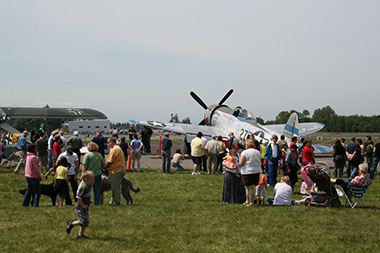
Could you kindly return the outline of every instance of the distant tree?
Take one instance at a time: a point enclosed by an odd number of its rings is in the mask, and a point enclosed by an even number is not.
[[[180,123],[179,118],[177,113],[173,114],[175,113],[171,113],[171,118],[169,122],[172,123]]]
[[[320,109],[316,109],[313,114],[312,119],[313,121],[320,122],[324,124],[327,124],[331,118],[332,118],[337,115],[336,114],[334,110],[329,106],[326,106]]]
[[[181,123],[186,124],[191,124],[191,122],[189,117],[184,118],[181,122]]]
[[[263,125],[264,123],[264,119],[263,119],[260,117],[256,117],[256,120],[258,123]]]

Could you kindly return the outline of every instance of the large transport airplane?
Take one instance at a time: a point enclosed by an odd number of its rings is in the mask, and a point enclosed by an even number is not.
[[[264,125],[259,124],[251,113],[247,110],[239,106],[233,109],[223,104],[233,92],[232,88],[221,100],[218,104],[207,106],[194,92],[190,92],[190,95],[205,109],[204,118],[198,125],[188,124],[166,123],[155,121],[131,121],[132,123],[151,127],[177,133],[185,134],[185,141],[188,145],[198,132],[202,132],[204,136],[209,138],[214,135],[218,136],[221,135],[226,141],[229,133],[233,132],[235,136],[241,141],[245,141],[250,134],[254,135],[256,140],[258,140],[261,144],[265,141],[270,142],[272,135],[275,134],[279,137],[284,134],[286,142],[290,143],[291,137],[295,136],[299,137],[309,135],[322,129],[324,124],[315,122],[303,123],[298,123],[298,115],[295,113],[291,114],[286,124]],[[327,153],[332,152],[332,148],[327,146],[317,145],[313,145],[315,149],[315,153]]]

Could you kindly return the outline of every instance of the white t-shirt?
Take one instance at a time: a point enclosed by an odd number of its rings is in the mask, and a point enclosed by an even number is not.
[[[79,160],[77,155],[78,154],[74,153],[71,155],[70,156],[67,152],[67,150],[59,155],[58,159],[59,161],[62,157],[66,157],[66,158],[68,162],[68,175],[70,176],[75,175],[76,170],[76,166],[75,161],[77,161]]]
[[[244,156],[246,161],[245,160],[245,164],[241,169],[241,174],[244,175],[259,173],[263,172],[262,171],[261,166],[261,155],[260,151],[257,150],[252,148],[251,148],[244,150],[241,154],[241,156]]]
[[[274,188],[273,194],[274,196],[274,200],[273,205],[288,205],[288,206],[292,205],[293,201],[292,196],[292,190],[291,186],[284,182],[280,183],[277,183]]]

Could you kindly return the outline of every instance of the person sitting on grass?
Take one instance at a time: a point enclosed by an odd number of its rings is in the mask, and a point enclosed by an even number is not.
[[[364,163],[363,163],[359,165],[359,169],[360,175],[353,178],[350,182],[351,184],[355,184],[355,185],[364,187],[368,186],[371,182],[370,178],[366,175],[368,171],[368,165]],[[331,179],[331,182],[335,184],[340,185],[348,197],[348,198],[352,198],[351,197],[350,191],[348,187],[349,180],[348,182],[342,179]]]
[[[273,193],[273,197],[268,197],[267,202],[271,205],[275,205],[290,206],[294,204],[294,200],[292,198],[292,189],[290,185],[290,178],[287,176],[283,176],[281,179],[281,183],[277,183],[274,188]]]
[[[61,157],[61,158],[58,162],[58,167],[57,167],[54,179],[54,189],[58,194],[58,207],[62,207],[64,201],[66,197],[69,193],[68,169],[67,167],[68,163],[66,157]]]
[[[92,202],[91,197],[91,187],[95,182],[95,174],[91,171],[84,171],[81,177],[82,180],[78,188],[77,195],[77,201],[75,205],[75,209],[78,219],[77,221],[68,220],[67,223],[66,230],[67,234],[70,234],[73,227],[77,225],[81,225],[80,226],[79,232],[76,239],[84,238],[82,239],[88,239],[90,238],[84,235],[85,230],[89,225],[89,206]]]

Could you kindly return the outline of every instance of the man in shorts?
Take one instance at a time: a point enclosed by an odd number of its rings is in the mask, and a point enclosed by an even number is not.
[[[205,156],[205,148],[204,143],[201,138],[202,138],[203,135],[202,132],[198,132],[197,136],[191,142],[191,151],[192,159],[194,164],[194,168],[192,174],[193,175],[200,175],[200,168],[203,161],[203,157]]]

